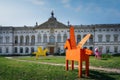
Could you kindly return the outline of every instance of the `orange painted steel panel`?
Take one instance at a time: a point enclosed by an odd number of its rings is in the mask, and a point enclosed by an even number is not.
[[[75,49],[76,47],[76,42],[74,32],[74,27],[72,25],[70,28],[70,44],[72,49]]]

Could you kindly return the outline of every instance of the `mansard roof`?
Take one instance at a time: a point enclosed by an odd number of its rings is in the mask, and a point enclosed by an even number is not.
[[[44,22],[43,24],[37,25],[36,24],[35,29],[41,29],[42,28],[44,29],[47,28],[45,29],[50,28],[67,28],[69,27],[64,24],[58,21],[57,20],[54,16],[53,12],[52,14],[51,12],[51,17],[47,20],[49,21]]]

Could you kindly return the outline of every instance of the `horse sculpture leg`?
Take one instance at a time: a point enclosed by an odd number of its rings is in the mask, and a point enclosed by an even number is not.
[[[66,69],[68,72],[68,60],[66,60]]]
[[[74,60],[72,60],[71,63],[71,70],[74,70]]]
[[[78,77],[82,77],[82,61],[78,61]]]

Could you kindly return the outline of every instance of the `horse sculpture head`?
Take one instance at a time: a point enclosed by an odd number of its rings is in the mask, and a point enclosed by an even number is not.
[[[70,49],[69,50],[71,49],[70,40],[71,39],[67,39],[64,45],[65,50],[66,49]]]
[[[45,53],[50,51],[46,48],[44,50]]]
[[[85,54],[90,55],[92,55],[93,51],[89,49],[83,49]]]

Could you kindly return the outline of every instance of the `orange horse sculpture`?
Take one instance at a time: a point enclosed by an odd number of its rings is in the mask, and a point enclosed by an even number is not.
[[[78,73],[78,77],[82,77],[82,62],[84,61],[87,63],[85,64],[86,70],[86,76],[90,75],[89,74],[89,54],[90,56],[93,52],[91,50],[87,49],[83,48],[85,49],[82,49],[83,46],[89,38],[90,38],[91,34],[87,34],[78,44],[76,47],[76,45],[74,32],[74,28],[72,25],[70,28],[70,39],[67,39],[66,42],[64,46],[65,49],[67,49],[66,52],[66,70],[68,70],[68,60],[71,60],[71,68],[73,71],[74,67],[74,61],[78,61],[78,71],[79,69]]]

